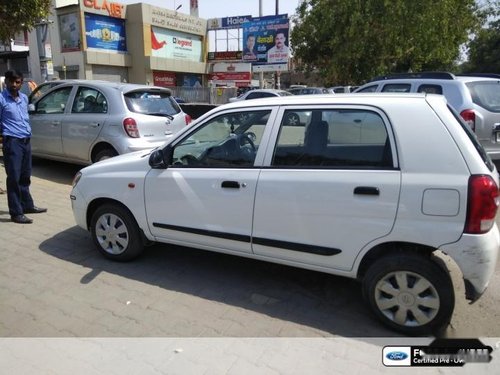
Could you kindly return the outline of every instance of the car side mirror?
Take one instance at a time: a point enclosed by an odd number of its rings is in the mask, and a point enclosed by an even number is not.
[[[166,169],[170,163],[171,158],[172,150],[170,146],[165,147],[167,148],[162,149],[158,148],[152,152],[149,158],[149,164],[151,168],[156,169]]]

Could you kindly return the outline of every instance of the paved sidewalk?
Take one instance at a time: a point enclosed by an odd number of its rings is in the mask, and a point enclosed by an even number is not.
[[[328,283],[330,279],[305,271],[284,269],[280,267],[222,255],[216,256],[200,252],[193,256],[176,249],[168,252],[152,249],[147,257],[131,263],[113,263],[102,258],[93,247],[88,233],[75,226],[69,197],[72,176],[80,167],[36,160],[32,181],[32,194],[37,206],[49,208],[47,214],[29,215],[35,222],[29,225],[14,224],[9,219],[6,194],[0,196],[0,367],[5,374],[331,374],[356,374],[407,373],[407,368],[387,368],[382,365],[382,348],[386,345],[413,345],[429,343],[430,339],[406,339],[387,331],[365,314],[356,294],[347,292],[341,303],[355,306],[350,310],[334,311],[323,301],[323,291],[312,288],[301,290],[301,285],[314,285],[317,280]],[[499,356],[494,352],[494,362],[487,364],[468,364],[463,368],[430,368],[418,371],[423,374],[454,374],[499,373]],[[338,288],[353,288],[352,281],[335,281]],[[3,163],[0,167],[0,186],[5,187]],[[278,273],[261,282],[261,272]],[[365,338],[364,333],[373,336],[393,336],[381,339]],[[493,345],[500,340],[488,339],[483,343]]]

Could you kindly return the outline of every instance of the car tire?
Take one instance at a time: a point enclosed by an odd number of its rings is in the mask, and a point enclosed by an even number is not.
[[[128,261],[133,259],[140,255],[144,249],[143,237],[135,219],[129,211],[125,208],[116,204],[105,204],[97,209],[92,216],[91,220],[90,229],[92,239],[95,245],[104,256],[110,259],[118,261]]]
[[[115,150],[111,149],[103,149],[97,153],[94,159],[94,163],[97,162],[107,159],[111,158],[118,155],[118,154]]]
[[[364,298],[377,317],[387,326],[405,334],[415,336],[431,334],[439,334],[446,329],[451,319],[455,304],[454,289],[449,273],[430,258],[420,254],[394,254],[390,256],[386,256],[373,263],[367,271],[362,281]]]
[[[299,126],[300,124],[300,117],[295,113],[293,112],[286,115],[285,122],[284,124],[290,126]]]

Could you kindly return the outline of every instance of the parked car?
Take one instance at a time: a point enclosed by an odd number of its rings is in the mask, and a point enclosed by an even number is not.
[[[192,119],[183,112],[171,95],[170,90],[153,86],[85,80],[74,80],[57,85],[47,92],[35,103],[30,105],[30,119],[32,130],[32,152],[33,156],[81,164],[89,164],[121,154],[133,151],[155,148],[163,144],[167,139],[190,123]]]
[[[484,74],[480,73],[467,75],[456,75],[446,72],[424,72],[420,73],[397,74],[386,76],[378,77],[357,89],[355,93],[370,92],[421,92],[441,94],[445,96],[447,100],[460,114],[474,132],[483,146],[491,157],[496,160],[500,159],[500,74]]]
[[[262,98],[283,96],[292,95],[288,92],[284,90],[270,89],[254,89],[248,91],[237,97],[230,98],[229,101],[234,102],[242,100],[246,100]]]
[[[77,225],[89,231],[95,246],[105,256],[116,261],[128,261],[141,254],[146,243],[161,242],[226,253],[354,278],[361,281],[364,298],[377,317],[388,326],[406,334],[417,335],[440,331],[450,323],[455,303],[455,288],[441,257],[447,256],[454,260],[462,272],[467,300],[476,301],[484,292],[495,270],[500,240],[495,218],[499,199],[497,170],[469,128],[441,95],[407,94],[343,94],[281,97],[230,103],[213,110],[154,150],[122,155],[82,169],[75,177],[71,196],[72,208]],[[290,126],[284,120],[290,112],[303,114],[306,123]]]
[[[358,88],[360,86],[336,86],[328,88],[335,93],[348,93],[352,92]]]
[[[334,93],[333,90],[323,87],[295,87],[287,90],[289,92],[294,95],[304,95],[323,94],[330,94]]]

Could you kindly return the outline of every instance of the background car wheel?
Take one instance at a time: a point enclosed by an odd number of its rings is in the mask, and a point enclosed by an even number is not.
[[[107,258],[119,261],[128,261],[140,255],[144,248],[140,230],[134,218],[128,210],[118,205],[106,204],[97,209],[94,213],[91,219],[91,236],[94,243],[100,252]]]
[[[103,149],[97,153],[94,159],[94,162],[98,162],[103,160],[111,158],[118,155],[118,154],[115,150],[111,149]]]
[[[421,335],[433,333],[439,333],[447,327],[451,319],[455,302],[453,285],[449,273],[429,258],[416,254],[394,254],[380,259],[371,265],[363,280],[363,296],[376,316],[385,324],[393,329],[409,335]]]
[[[292,113],[287,114],[286,118],[285,119],[285,125],[293,126],[297,126],[300,125],[300,120],[299,116],[295,113],[292,112]]]

